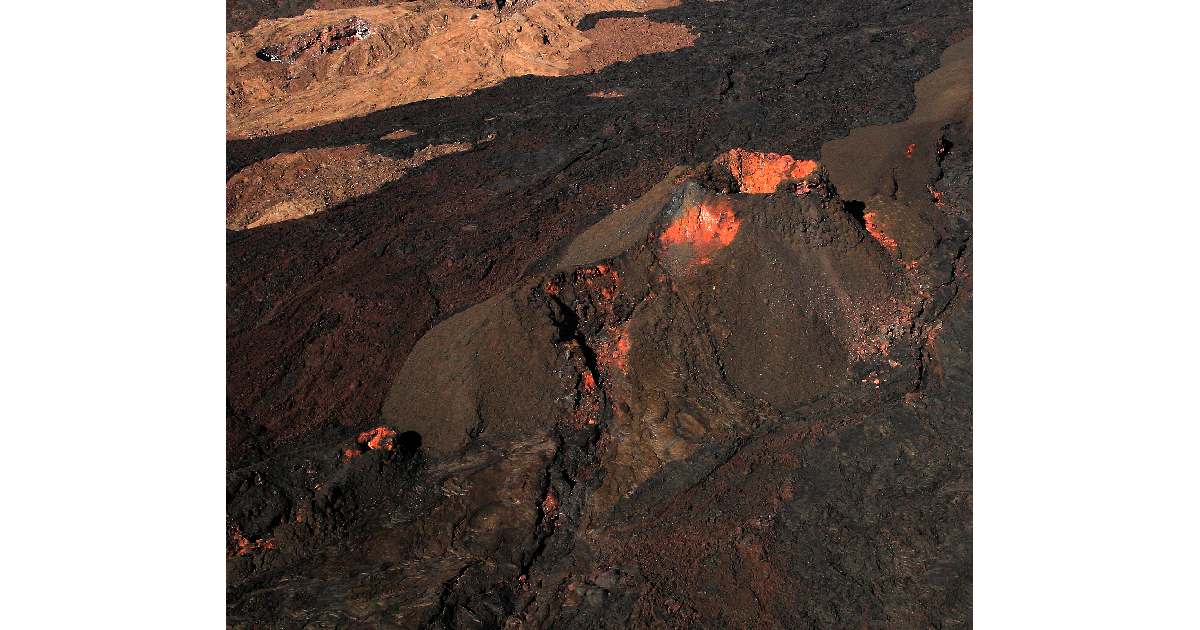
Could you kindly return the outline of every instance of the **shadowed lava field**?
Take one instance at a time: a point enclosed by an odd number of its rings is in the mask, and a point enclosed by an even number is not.
[[[227,5],[227,624],[234,628],[954,628],[971,626],[972,155],[971,3],[938,1],[788,2],[765,0],[466,0],[269,2],[232,0]]]

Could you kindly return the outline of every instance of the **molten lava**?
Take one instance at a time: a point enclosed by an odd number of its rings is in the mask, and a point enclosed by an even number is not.
[[[866,228],[872,237],[892,253],[896,253],[898,246],[897,242],[882,231],[878,223],[878,215],[874,212],[866,212],[863,216]]]
[[[628,359],[630,348],[630,342],[627,334],[623,334],[617,339],[616,348],[611,358],[613,364],[623,371],[628,371]]]
[[[543,500],[541,508],[544,515],[548,518],[554,518],[557,514],[559,503],[555,492],[551,489],[547,493]]]
[[[361,445],[372,450],[384,449],[389,451],[393,449],[396,432],[385,426],[381,426],[363,433],[358,436],[356,441]]]
[[[801,180],[814,172],[818,166],[818,162],[811,160],[797,160],[788,155],[755,152],[742,149],[732,149],[726,155],[732,175],[739,182],[739,192],[753,194],[773,193],[783,180]]]
[[[704,200],[698,204],[685,208],[661,235],[660,239],[664,245],[689,244],[698,259],[698,264],[708,264],[711,260],[711,254],[731,244],[740,228],[741,222],[736,216],[728,199]]]
[[[233,557],[233,555],[242,556],[250,555],[259,550],[273,550],[277,548],[274,540],[269,538],[255,541],[251,541],[247,538],[235,527],[231,536],[236,548],[229,557]]]

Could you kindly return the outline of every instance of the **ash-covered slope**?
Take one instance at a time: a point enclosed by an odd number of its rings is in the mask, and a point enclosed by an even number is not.
[[[231,358],[229,622],[234,627],[962,627],[970,624],[970,155],[970,40],[958,37],[899,92],[916,98],[904,111],[838,132],[825,118],[817,133],[732,115],[764,110],[779,95],[756,90],[805,65],[767,45],[711,95],[637,92],[633,74],[551,79],[591,91],[621,75],[621,89],[642,99],[561,96],[575,116],[525,108],[515,87],[447,104],[436,116],[420,108],[272,139],[231,144],[233,172],[294,151],[347,146],[427,123],[441,130],[439,141],[489,137],[468,149],[412,166],[405,180],[323,213],[231,234]],[[840,45],[815,37],[823,28],[864,45],[866,71],[837,63],[817,73],[844,77],[896,67],[877,56],[881,47],[903,48],[889,27],[909,10],[931,14],[904,26],[949,39],[970,18],[934,4],[911,8],[847,7],[861,22],[835,20],[799,39],[833,60]],[[760,41],[789,41],[789,34],[739,5],[686,3],[701,54],[711,54],[717,23],[734,12],[761,25]],[[789,105],[819,118],[842,115],[877,98],[831,80],[816,93],[845,95],[840,105],[793,94]],[[654,138],[622,128],[622,112],[656,121]],[[502,96],[519,99],[486,116],[471,109]],[[633,62],[619,72],[666,73],[658,64]],[[747,128],[758,130],[754,144],[730,140]],[[698,81],[705,71],[694,66],[675,87]],[[678,109],[643,112],[648,100]]]

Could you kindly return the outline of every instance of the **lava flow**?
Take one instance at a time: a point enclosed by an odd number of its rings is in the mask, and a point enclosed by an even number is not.
[[[731,173],[738,182],[740,192],[752,194],[766,194],[775,192],[780,183],[786,180],[801,180],[814,172],[819,164],[812,160],[797,160],[789,155],[755,152],[743,149],[732,149],[723,158],[728,162]]]
[[[728,199],[704,200],[686,208],[672,222],[659,238],[665,246],[688,244],[698,258],[697,262],[702,265],[710,263],[712,254],[732,243],[741,226],[741,222],[736,216]]]
[[[396,435],[395,431],[385,426],[381,426],[362,433],[357,438],[357,442],[361,445],[365,446],[371,450],[392,450],[394,446],[394,440]]]
[[[878,222],[878,215],[874,212],[866,212],[863,216],[865,226],[870,235],[890,252],[894,254],[897,252],[898,246],[897,242],[883,231]]]

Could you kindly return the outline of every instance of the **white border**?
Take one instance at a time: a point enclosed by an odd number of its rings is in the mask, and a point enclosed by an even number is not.
[[[975,617],[978,628],[1174,628],[1194,625],[1197,495],[1197,419],[1194,390],[1197,205],[1191,186],[1197,180],[1194,11],[1163,3],[986,2],[975,7],[975,66]]]
[[[5,626],[16,628],[50,627],[213,628],[224,624],[224,10],[222,3],[78,3],[6,7],[3,168],[5,197],[3,234],[4,302],[3,420],[7,432],[0,476],[5,484]]]

